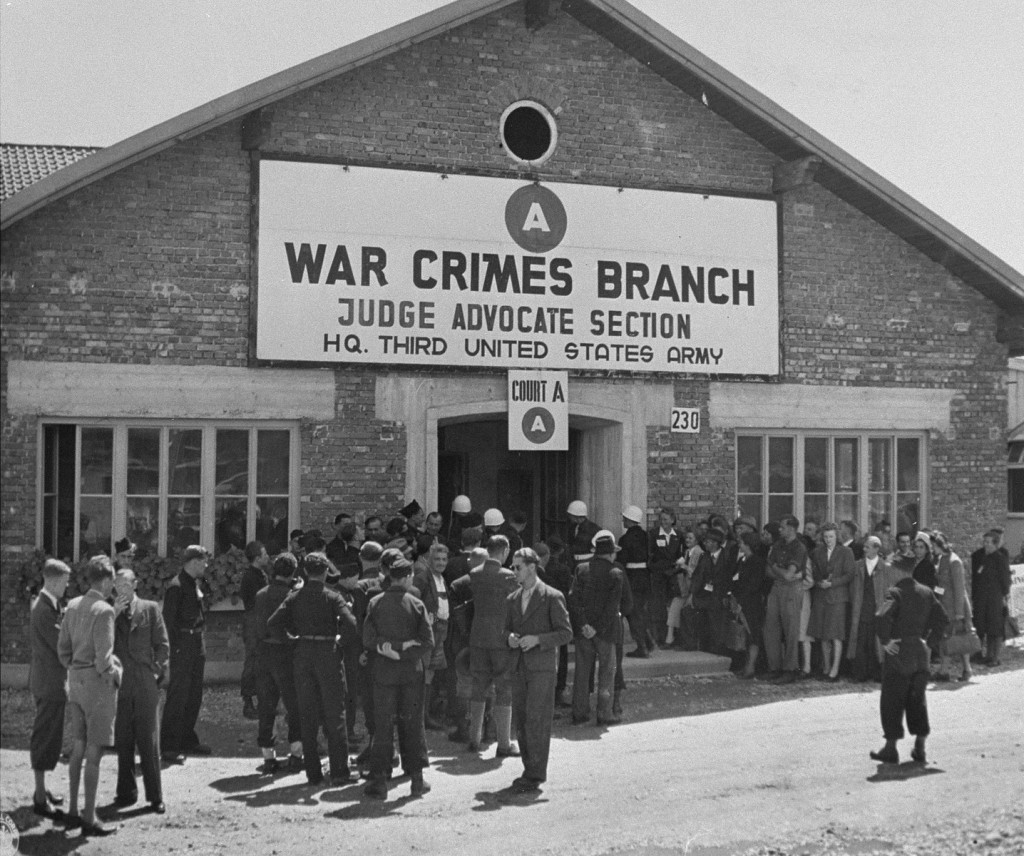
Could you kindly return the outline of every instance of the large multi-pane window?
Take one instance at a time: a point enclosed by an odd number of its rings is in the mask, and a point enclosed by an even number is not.
[[[111,550],[114,541],[127,535],[143,553],[174,554],[190,544],[201,543],[220,553],[258,538],[272,554],[287,547],[290,519],[298,518],[298,437],[293,424],[172,423],[91,423],[47,423],[43,425],[40,517],[41,547],[50,554],[73,560]]]
[[[868,532],[884,522],[894,531],[913,530],[923,525],[923,482],[925,443],[923,435],[905,435],[852,432],[837,433],[815,432],[763,434],[745,433],[737,435],[736,456],[736,496],[741,513],[754,516],[760,525],[792,513],[802,521],[815,516],[819,521],[851,519]]]

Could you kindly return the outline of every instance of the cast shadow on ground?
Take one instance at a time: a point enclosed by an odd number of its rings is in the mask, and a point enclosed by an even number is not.
[[[91,840],[82,836],[78,832],[66,833],[61,826],[57,826],[39,835],[26,836],[23,830],[17,851],[20,856],[63,856],[74,851]]]
[[[478,804],[472,806],[472,811],[479,812],[490,812],[499,810],[503,808],[524,808],[549,802],[547,798],[542,797],[542,791],[522,792],[517,792],[511,786],[494,792],[482,791],[474,794]]]
[[[495,750],[493,746],[487,750],[489,757],[482,757],[477,753],[461,751],[454,754],[431,753],[430,766],[435,769],[448,775],[458,776],[483,774],[501,768],[504,762],[519,762],[518,758],[498,758],[492,754]]]
[[[211,781],[209,786],[223,793],[236,793],[260,789],[279,780],[289,776],[302,775],[299,773],[282,770],[274,774],[267,774],[256,772],[244,775],[228,777]]]
[[[899,764],[879,764],[874,775],[867,777],[867,781],[874,783],[897,781],[905,781],[925,776],[945,773],[945,770],[913,761],[906,761]]]
[[[412,796],[403,788],[403,794],[395,796],[390,793],[387,799],[383,801],[364,797],[359,790],[355,791],[357,795],[352,802],[336,810],[325,814],[325,818],[341,820],[357,820],[371,818],[398,817],[396,811],[407,804],[421,798]]]
[[[260,808],[277,805],[292,806],[298,805],[309,806],[315,806],[320,801],[314,796],[318,787],[304,782],[245,793],[234,793],[224,798],[227,800],[241,803],[251,808]]]

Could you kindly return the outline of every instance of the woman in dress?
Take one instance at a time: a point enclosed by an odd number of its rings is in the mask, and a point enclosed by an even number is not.
[[[739,538],[739,553],[734,574],[730,588],[730,593],[738,603],[750,633],[747,649],[747,659],[741,677],[747,679],[753,678],[761,643],[766,608],[765,561],[758,555],[759,537],[753,532],[744,532]]]
[[[956,634],[966,633],[971,627],[972,619],[972,610],[966,589],[964,565],[943,534],[938,530],[931,532],[932,551],[936,567],[936,584],[934,591],[951,620],[944,633],[943,643],[940,647],[941,660],[936,680],[950,680],[950,658],[945,649],[945,640]],[[969,654],[957,655],[962,662],[960,681],[968,681],[972,675]]]
[[[678,593],[671,601],[668,610],[666,645],[677,647],[687,651],[697,649],[694,618],[691,607],[687,610],[690,593],[690,580],[703,553],[694,530],[688,527],[683,532],[683,545],[681,554],[676,564],[678,571],[675,577]]]
[[[838,543],[839,531],[835,523],[828,522],[822,528],[822,543],[811,553],[812,574],[813,580],[811,612],[807,633],[812,638],[820,641],[822,648],[822,669],[827,671],[827,681],[838,682],[844,642],[847,636],[847,611],[850,600],[850,586],[856,570],[856,561],[852,549]]]

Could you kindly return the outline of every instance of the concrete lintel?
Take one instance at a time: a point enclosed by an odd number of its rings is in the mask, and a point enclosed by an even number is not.
[[[170,365],[139,365],[96,363],[74,363],[12,360],[8,367],[8,405],[11,415],[85,418],[244,419],[333,419],[335,414],[334,371],[321,370]]]
[[[769,384],[712,382],[710,386],[709,419],[711,427],[729,429],[902,430],[914,431],[936,430],[944,433],[950,428],[950,402],[959,390],[892,387],[860,387],[796,384]]]

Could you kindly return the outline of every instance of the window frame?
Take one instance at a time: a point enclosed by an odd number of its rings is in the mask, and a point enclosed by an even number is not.
[[[879,492],[870,490],[870,440],[890,439],[891,484],[889,489],[890,511],[898,507],[898,496],[908,491],[898,491],[897,462],[898,441],[902,439],[918,440],[918,455],[920,507],[918,526],[923,527],[929,526],[930,500],[928,477],[928,433],[923,431],[893,431],[826,429],[737,429],[735,433],[733,473],[734,483],[734,498],[739,506],[739,437],[751,437],[761,439],[761,505],[759,517],[762,526],[771,519],[767,517],[770,495],[768,477],[770,465],[768,449],[770,438],[788,438],[793,440],[794,467],[793,472],[793,513],[803,524],[805,520],[805,441],[809,439],[826,438],[828,442],[826,458],[827,468],[827,491],[829,514],[835,514],[836,483],[835,464],[835,439],[857,439],[857,485],[858,515],[856,521],[862,532],[869,532],[869,516],[871,512],[871,497]],[[894,529],[896,525],[894,520],[889,520]]]
[[[158,520],[162,523],[157,549],[157,555],[167,556],[169,491],[167,438],[169,430],[188,429],[201,430],[200,542],[211,550],[215,549],[216,522],[216,433],[218,429],[248,430],[250,451],[246,525],[248,542],[255,539],[257,491],[256,469],[259,431],[287,431],[289,462],[288,518],[291,528],[296,528],[301,512],[301,452],[299,424],[298,420],[164,419],[113,419],[98,417],[76,418],[46,418],[39,419],[37,426],[35,545],[37,549],[43,549],[45,500],[48,493],[45,481],[46,431],[49,426],[62,425],[75,427],[74,517],[73,560],[78,561],[88,557],[80,556],[81,438],[83,428],[96,427],[112,429],[113,439],[110,551],[116,539],[123,537],[128,503],[128,429],[159,429],[159,455]]]
[[[1012,510],[1011,505],[1012,494],[1011,477],[1011,472],[1024,470],[1024,437],[1017,436],[1007,441],[1007,518],[1012,519],[1024,519],[1024,510],[1018,511]]]

